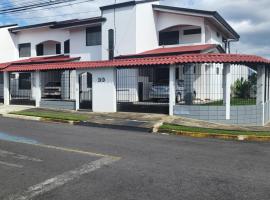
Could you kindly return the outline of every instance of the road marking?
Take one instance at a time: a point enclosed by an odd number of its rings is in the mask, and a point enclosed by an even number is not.
[[[42,160],[40,159],[35,158],[24,155],[18,154],[11,152],[3,150],[0,149],[0,156],[3,157],[11,156],[13,158],[17,159],[30,161],[37,162],[42,162]]]
[[[39,143],[35,140],[29,139],[24,137],[11,135],[3,132],[0,132],[0,140],[10,141],[12,142],[16,142],[30,144],[34,144]]]
[[[9,196],[8,198],[4,199],[5,200],[30,200],[38,196],[50,191],[67,183],[75,179],[79,178],[83,175],[88,174],[96,170],[97,170],[106,165],[112,164],[114,162],[120,159],[121,158],[105,157],[101,158],[101,159],[85,164],[80,167],[70,171],[64,172],[64,173],[53,178],[51,178],[43,182],[36,185],[30,187],[25,191],[19,194]]]
[[[3,165],[9,167],[22,168],[24,167],[21,165],[19,165],[11,163],[0,161],[0,165]]]

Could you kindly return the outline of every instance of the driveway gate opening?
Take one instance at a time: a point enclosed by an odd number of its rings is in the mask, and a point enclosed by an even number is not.
[[[152,113],[156,113],[169,114],[169,66],[153,66],[151,67],[129,68],[117,68],[117,110],[123,112],[135,112]]]
[[[35,100],[32,91],[32,77],[31,73],[27,73],[29,72],[25,73],[10,73],[9,79],[10,81],[9,87],[10,91],[10,102],[11,104],[24,105],[35,105]]]
[[[92,109],[92,74],[88,72],[86,72],[79,75],[79,89],[80,109]]]

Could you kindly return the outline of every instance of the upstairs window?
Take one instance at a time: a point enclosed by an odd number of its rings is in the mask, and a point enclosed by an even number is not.
[[[99,26],[100,27],[95,27],[87,28],[86,31],[86,46],[92,46],[101,45],[101,27]]]
[[[184,35],[190,35],[201,34],[201,28],[196,28],[198,29],[192,29],[184,30]]]
[[[169,32],[159,32],[159,44],[160,46],[165,45],[172,45],[179,44],[179,31],[173,31]]]
[[[38,44],[36,47],[36,54],[37,56],[41,56],[44,55],[44,45],[42,44]]]
[[[61,54],[61,45],[62,44],[58,43],[56,45],[56,54]]]
[[[70,40],[66,40],[64,43],[64,54],[69,54],[70,52]]]
[[[31,57],[31,44],[29,43],[22,43],[24,44],[20,44],[18,45],[19,51],[19,57]]]

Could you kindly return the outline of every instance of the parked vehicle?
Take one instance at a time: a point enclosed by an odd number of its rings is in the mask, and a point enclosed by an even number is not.
[[[151,88],[150,89],[149,97],[154,101],[156,101],[164,99],[169,99],[169,85],[164,83],[159,83],[157,84],[153,84]],[[180,80],[176,81],[176,102],[178,103],[182,101],[184,97],[184,82],[183,80]]]
[[[59,82],[49,82],[45,85],[43,95],[47,98],[60,98],[61,96],[61,83]]]

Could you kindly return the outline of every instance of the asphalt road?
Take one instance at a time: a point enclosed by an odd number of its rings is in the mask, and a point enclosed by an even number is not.
[[[57,124],[0,118],[0,200],[5,199],[66,200],[88,200],[93,199],[102,200],[106,199],[111,200],[146,200],[150,199],[157,200],[172,199],[195,200],[199,199],[206,200],[265,200],[270,200],[270,143],[264,143],[228,141],[209,139],[198,139],[174,136],[156,135],[147,133],[75,126],[64,124]]]

